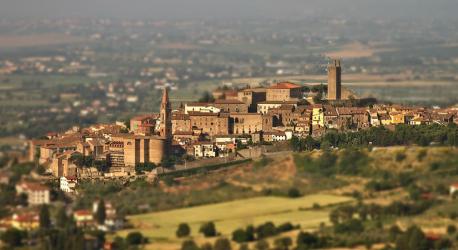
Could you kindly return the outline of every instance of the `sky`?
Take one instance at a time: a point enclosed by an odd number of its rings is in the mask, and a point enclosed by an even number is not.
[[[20,18],[89,17],[97,17],[170,19],[243,18],[255,19],[260,18],[297,18],[313,16],[325,16],[375,18],[432,18],[436,19],[451,18],[457,18],[458,0],[0,0],[0,18],[9,18],[16,17]]]

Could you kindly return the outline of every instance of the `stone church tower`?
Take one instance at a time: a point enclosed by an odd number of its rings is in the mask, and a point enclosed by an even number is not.
[[[161,121],[159,135],[164,138],[168,140],[172,139],[172,126],[171,117],[172,113],[170,101],[169,102],[168,89],[164,88],[163,92],[161,105],[160,110],[160,123]]]
[[[341,100],[341,65],[340,60],[334,60],[329,64],[328,65],[328,92],[327,99],[330,100]]]

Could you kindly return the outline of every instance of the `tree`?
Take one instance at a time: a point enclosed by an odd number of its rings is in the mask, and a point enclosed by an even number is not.
[[[416,226],[412,226],[408,228],[406,232],[399,237],[398,238],[396,242],[396,248],[398,249],[409,250],[426,250],[430,248],[430,245],[424,234],[421,229]]]
[[[41,229],[49,229],[51,225],[50,219],[50,215],[48,206],[46,205],[42,205],[40,209],[39,218],[39,224]]]
[[[285,232],[290,231],[294,229],[294,227],[290,222],[286,222],[282,224],[277,227],[277,232],[282,233],[280,232]]]
[[[145,243],[146,241],[142,234],[139,232],[131,232],[127,235],[126,240],[127,244],[130,245],[139,245]]]
[[[11,228],[2,233],[0,239],[9,246],[12,247],[17,247],[22,245],[22,240],[24,237],[24,232],[14,228]]]
[[[394,225],[390,227],[389,232],[389,236],[390,240],[394,242],[401,233],[402,235],[402,232],[400,228],[396,225]]]
[[[188,224],[186,223],[180,223],[178,227],[176,232],[176,236],[179,238],[186,237],[190,235],[191,230]]]
[[[250,249],[248,245],[249,244],[244,243],[240,245],[239,250],[249,250]]]
[[[98,202],[97,209],[95,214],[95,218],[97,222],[99,225],[103,225],[105,223],[106,215],[106,209],[105,204],[103,199],[100,199],[99,204]]]
[[[217,233],[215,225],[213,222],[210,222],[202,224],[199,230],[199,232],[203,234],[206,237],[213,237],[217,235]]]
[[[288,250],[291,245],[292,245],[292,241],[290,237],[283,237],[275,240],[274,244],[277,250]]]
[[[213,248],[212,244],[207,242],[208,243],[204,243],[200,248],[200,250],[213,250]]]
[[[210,102],[214,102],[215,101],[214,97],[209,93],[211,92],[205,91],[202,95],[200,99],[197,101],[202,102],[206,102],[206,103]]]
[[[116,236],[113,241],[113,249],[118,250],[125,249],[127,248],[126,243],[122,237],[118,236]]]
[[[56,226],[60,228],[64,228],[67,225],[68,219],[65,208],[64,206],[63,206],[59,208],[56,215]]]
[[[232,250],[231,245],[229,240],[225,238],[221,238],[217,239],[214,246],[214,250]]]
[[[256,243],[254,247],[256,250],[268,250],[269,248],[270,247],[268,242],[264,240],[261,240],[257,242]]]
[[[447,228],[447,233],[450,235],[454,234],[456,231],[456,226],[452,225],[449,225]]]
[[[276,227],[275,226],[272,222],[267,222],[261,225],[256,228],[257,237],[260,239],[276,235],[277,231]]]
[[[181,248],[181,250],[199,250],[199,248],[196,243],[192,240],[185,240],[187,241],[183,241]]]
[[[296,243],[299,249],[301,247],[305,249],[321,247],[319,238],[315,235],[307,232],[300,232],[297,237],[296,242]]]
[[[241,229],[236,229],[232,234],[232,240],[239,243],[250,241],[248,239],[248,236],[245,230]]]

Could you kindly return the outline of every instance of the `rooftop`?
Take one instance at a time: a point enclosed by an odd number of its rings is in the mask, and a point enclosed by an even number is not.
[[[301,88],[302,86],[292,83],[288,82],[280,82],[282,83],[278,83],[267,88],[272,89],[292,89]]]

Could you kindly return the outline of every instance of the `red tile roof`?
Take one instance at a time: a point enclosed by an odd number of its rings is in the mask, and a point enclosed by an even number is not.
[[[287,82],[280,82],[282,83],[278,83],[269,87],[269,89],[290,89],[301,88],[301,86],[293,83]]]

